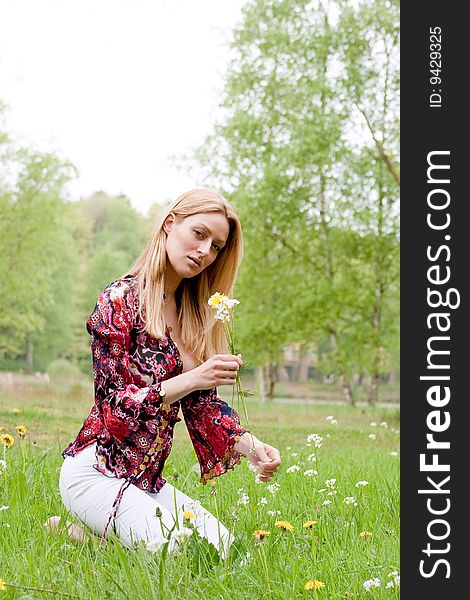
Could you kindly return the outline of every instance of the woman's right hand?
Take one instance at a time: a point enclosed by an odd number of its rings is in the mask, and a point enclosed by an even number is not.
[[[243,363],[242,359],[239,355],[223,354],[218,354],[213,356],[197,367],[190,371],[193,378],[193,385],[195,390],[200,389],[209,389],[223,385],[235,385],[237,378],[237,374]]]

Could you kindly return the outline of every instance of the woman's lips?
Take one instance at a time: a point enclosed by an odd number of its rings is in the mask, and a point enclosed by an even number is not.
[[[191,257],[188,257],[189,260],[193,266],[199,268],[201,266],[196,260]]]

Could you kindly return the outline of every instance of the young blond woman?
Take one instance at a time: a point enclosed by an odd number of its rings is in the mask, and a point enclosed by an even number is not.
[[[220,398],[217,392],[219,386],[234,386],[242,357],[229,354],[222,323],[216,320],[207,300],[216,291],[231,297],[243,250],[242,229],[234,209],[219,193],[210,189],[195,189],[181,195],[159,217],[147,246],[129,271],[104,289],[87,321],[92,346],[95,402],[75,440],[64,449],[59,484],[62,499],[67,511],[104,539],[110,526],[125,546],[144,540],[150,550],[158,548],[167,540],[171,551],[182,541],[176,532],[183,526],[183,511],[193,512],[195,529],[219,550],[224,559],[231,542],[228,529],[206,510],[162,478],[162,469],[171,449],[174,427],[181,411],[200,466],[202,483],[223,474],[245,456],[257,470],[261,481],[270,481],[280,465],[280,455],[277,449],[261,441],[241,426],[237,413]],[[67,521],[68,531],[73,540],[85,540],[84,529]],[[54,533],[59,527],[59,517],[52,517],[45,524]]]

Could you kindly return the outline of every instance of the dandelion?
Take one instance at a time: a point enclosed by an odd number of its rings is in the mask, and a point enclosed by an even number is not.
[[[316,524],[317,524],[317,521],[315,520],[308,520],[303,524],[303,528],[310,529]]]
[[[173,537],[180,545],[187,541],[192,534],[193,530],[184,526],[179,529],[172,532],[171,537]]]
[[[193,512],[189,511],[184,511],[183,514],[183,520],[187,520],[190,521],[195,520],[195,516]]]
[[[290,532],[294,531],[294,528],[292,524],[287,521],[281,520],[280,521],[276,521],[274,525],[279,528],[285,531],[289,531]]]
[[[316,448],[320,448],[322,447],[323,439],[319,434],[313,433],[314,434],[309,434],[307,437],[307,446],[313,446]]]
[[[158,552],[162,549],[164,545],[168,543],[168,540],[164,539],[160,540],[158,539],[154,539],[156,540],[149,541],[146,546],[149,551],[152,552]]]
[[[309,469],[309,470],[304,471],[303,475],[309,477],[314,476],[312,475],[317,475],[318,473],[317,471],[313,469]]]
[[[359,534],[361,538],[364,538],[372,536],[372,532],[368,531],[363,531]]]
[[[300,470],[300,467],[297,465],[293,465],[287,469],[286,472],[289,473],[295,472]]]
[[[6,586],[4,580],[0,579],[0,591],[1,591],[5,590]]]
[[[356,506],[358,505],[357,501],[355,497],[345,497],[343,501],[343,503],[350,505]]]
[[[355,487],[365,486],[369,484],[367,481],[363,480],[359,481],[355,484]]]
[[[329,488],[333,488],[334,487],[336,482],[336,478],[333,478],[325,481],[325,485]]]
[[[22,409],[18,408],[14,407],[16,408],[12,408],[12,412],[15,414],[19,414],[22,413]]]
[[[379,588],[381,583],[379,578],[375,577],[364,582],[363,585],[366,590],[366,591],[370,591],[373,588]]]
[[[22,425],[20,425],[15,427],[20,438],[24,438],[26,434],[27,429],[26,426]]]
[[[324,588],[326,584],[324,582],[317,580],[310,580],[305,584],[304,589],[307,590],[316,590]]]
[[[253,534],[253,535],[257,541],[263,540],[263,539],[269,535],[270,535],[270,532],[266,530],[256,530]]]
[[[9,434],[2,434],[0,437],[0,442],[5,446],[8,448],[10,448],[14,443],[14,437]]]
[[[376,434],[369,434],[369,436],[368,437],[373,440],[377,439],[376,438]]]
[[[240,303],[237,299],[231,299],[227,296],[218,292],[216,292],[209,298],[208,303],[211,308],[217,312],[215,318],[224,322],[230,321],[231,316],[231,312],[234,306]]]

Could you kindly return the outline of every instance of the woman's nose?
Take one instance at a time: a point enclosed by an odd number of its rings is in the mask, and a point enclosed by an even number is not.
[[[209,240],[202,240],[200,244],[198,250],[198,252],[202,255],[208,255],[210,250],[211,245],[211,241]]]

